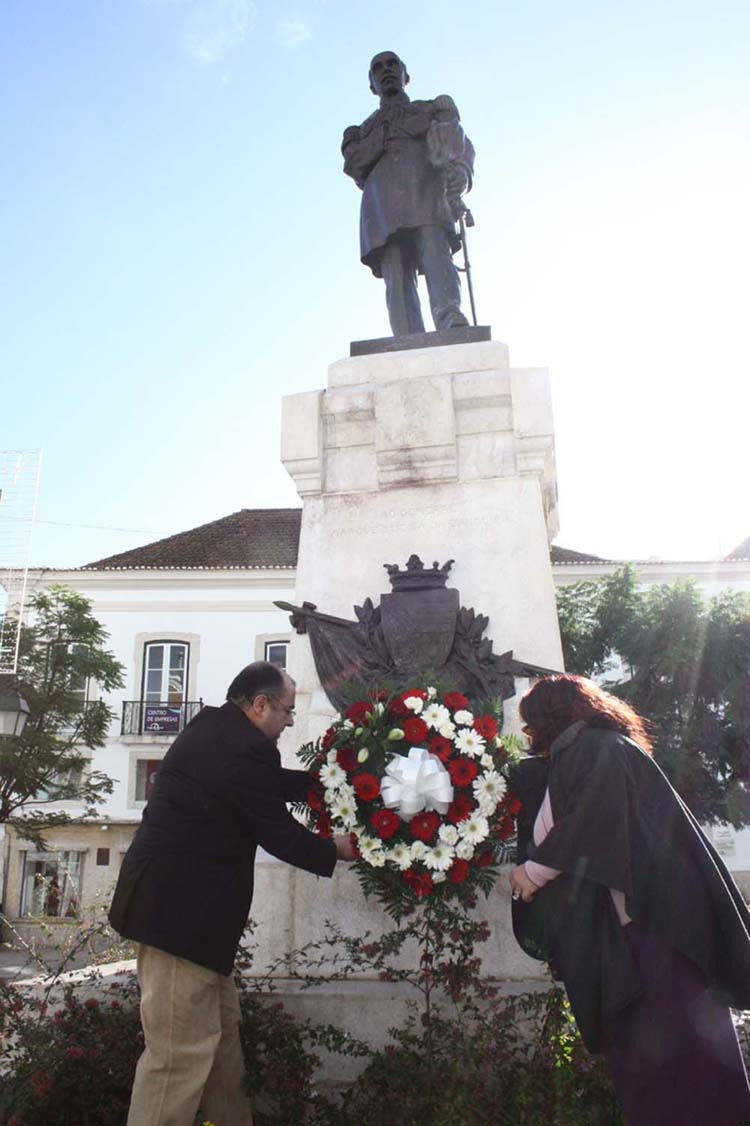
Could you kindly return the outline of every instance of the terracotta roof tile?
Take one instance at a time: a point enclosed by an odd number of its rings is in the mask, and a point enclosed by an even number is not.
[[[82,570],[139,569],[226,569],[291,568],[296,567],[302,509],[280,509],[244,509],[222,518],[149,544],[95,561],[84,566]],[[552,564],[594,563],[607,562],[599,557],[552,545],[550,555]]]
[[[301,509],[244,509],[225,517],[147,545],[104,558],[86,565],[83,569],[136,569],[291,568],[296,567],[301,516]]]
[[[595,555],[587,554],[555,545],[550,545],[550,559],[552,564],[597,563],[607,563],[612,561]]]

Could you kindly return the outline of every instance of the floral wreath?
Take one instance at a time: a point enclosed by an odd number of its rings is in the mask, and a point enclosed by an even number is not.
[[[307,796],[307,823],[323,836],[350,832],[356,839],[358,858],[354,864],[366,895],[374,893],[397,919],[419,899],[455,896],[468,903],[480,888],[487,895],[497,878],[497,865],[509,860],[518,804],[507,788],[507,769],[518,756],[517,739],[498,735],[502,712],[497,704],[475,713],[463,693],[426,687],[396,693],[376,692],[353,703],[319,740],[302,748],[298,755],[313,773],[314,783]]]

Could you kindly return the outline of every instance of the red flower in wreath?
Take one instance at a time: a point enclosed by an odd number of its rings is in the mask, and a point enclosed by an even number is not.
[[[343,747],[337,750],[337,763],[343,770],[349,773],[356,769],[357,765],[357,750],[353,747]]]
[[[323,810],[319,815],[316,828],[317,832],[320,836],[329,838],[333,836],[331,816],[327,810]]]
[[[355,726],[362,726],[366,721],[368,716],[372,714],[373,704],[369,701],[357,701],[346,710],[345,715]]]
[[[474,858],[473,862],[475,866],[481,868],[489,866],[494,861],[494,853],[490,850],[486,850],[477,854]]]
[[[508,814],[514,817],[519,813],[522,807],[521,801],[513,795],[507,795],[505,803]]]
[[[477,776],[478,772],[478,768],[476,762],[470,759],[463,757],[457,757],[448,762],[448,768],[452,783],[456,786],[467,786],[471,784]]]
[[[364,801],[370,801],[380,795],[380,782],[375,776],[369,773],[362,773],[355,776],[352,783],[357,796]]]
[[[455,884],[463,883],[468,878],[470,867],[467,860],[456,858],[453,863],[447,874],[448,880]]]
[[[496,720],[492,717],[488,715],[482,715],[474,718],[473,726],[475,731],[489,741],[495,738],[498,733],[498,726]]]
[[[457,794],[451,803],[445,816],[447,822],[456,825],[470,816],[474,808],[474,804],[470,798],[463,794]]]
[[[468,709],[469,703],[468,699],[462,694],[457,692],[446,692],[443,698],[444,705],[452,711]]]
[[[414,745],[422,743],[426,740],[428,733],[428,728],[426,723],[418,717],[412,717],[404,721],[403,726],[404,735],[407,741]]]
[[[506,813],[497,825],[495,832],[496,836],[502,840],[508,839],[513,833],[515,825],[513,816]]]
[[[455,748],[451,740],[437,734],[428,740],[428,747],[430,752],[440,759],[441,762],[446,763],[453,753]]]
[[[322,749],[326,751],[330,749],[337,736],[337,732],[333,727],[329,727],[324,734],[322,738]]]
[[[410,697],[417,697],[423,701],[427,699],[427,694],[424,690],[414,689],[402,693],[391,701],[389,705],[389,709],[392,714],[400,718],[405,718],[414,715],[411,709],[406,706],[405,700]]]
[[[378,837],[383,840],[387,840],[394,836],[398,830],[400,825],[400,819],[398,815],[391,810],[383,809],[375,812],[371,818],[371,823],[374,830]]]
[[[413,869],[409,869],[403,873],[403,879],[411,889],[417,897],[422,897],[430,894],[433,886],[432,876],[428,873],[417,874]]]
[[[439,815],[433,811],[418,814],[410,820],[409,824],[412,835],[415,839],[428,843],[434,838],[440,826],[441,820]]]
[[[323,798],[319,789],[315,785],[309,789],[307,796],[307,803],[312,810],[321,810],[323,807]]]

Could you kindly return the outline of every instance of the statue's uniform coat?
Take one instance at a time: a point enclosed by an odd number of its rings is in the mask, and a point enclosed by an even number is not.
[[[426,137],[431,124],[450,126],[450,158],[463,168],[471,182],[474,158],[473,147],[461,128],[458,111],[451,97],[444,95],[432,100],[412,101],[404,94],[378,109],[359,127],[353,126],[345,131],[342,146],[345,173],[353,178],[363,190],[360,215],[360,258],[378,277],[382,276],[379,260],[380,252],[390,238],[415,228],[440,225],[446,230],[452,252],[461,246],[447,200],[442,170],[431,165]]]

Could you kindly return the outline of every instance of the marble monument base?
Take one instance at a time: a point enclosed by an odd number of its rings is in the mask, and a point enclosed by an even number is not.
[[[512,650],[518,659],[550,668],[563,668],[548,543],[558,528],[553,429],[548,377],[544,368],[511,368],[506,345],[482,339],[467,343],[368,353],[331,364],[326,388],[290,396],[283,399],[282,458],[299,491],[303,507],[294,603],[312,602],[323,613],[353,620],[355,606],[391,590],[384,563],[404,565],[413,552],[428,565],[454,560],[447,586],[459,589],[460,604],[490,618],[484,635],[492,639],[496,654]],[[341,864],[332,885],[268,862],[258,871],[269,890],[257,899],[280,916],[273,930],[275,953],[321,938],[328,917],[349,934],[380,933],[389,923],[377,901],[365,901],[354,873]],[[540,982],[543,967],[522,955],[511,934],[507,876],[503,876],[489,900],[478,906],[490,923],[492,939],[480,952],[487,975],[503,980],[514,990]],[[285,734],[281,747],[285,765],[298,765],[294,752],[300,744],[321,734],[335,713],[319,683],[307,635],[293,636],[288,666],[297,683],[298,724]],[[364,1021],[382,1041],[395,1019],[388,984],[363,981],[361,990],[329,992],[328,1002],[344,1027]],[[506,730],[517,728],[516,701],[527,684],[516,680],[517,697],[506,702]]]

